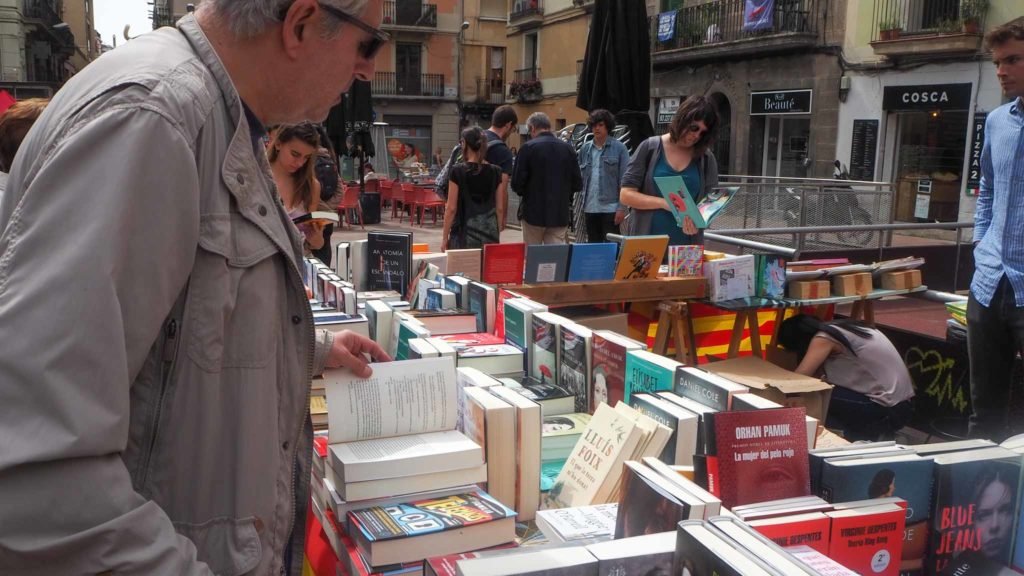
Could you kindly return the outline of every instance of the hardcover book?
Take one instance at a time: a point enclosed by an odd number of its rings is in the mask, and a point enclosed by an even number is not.
[[[615,540],[648,534],[670,532],[680,521],[690,519],[691,507],[687,502],[679,500],[673,492],[678,492],[678,488],[665,479],[639,462],[629,461],[624,463],[622,494],[617,516]]]
[[[412,233],[382,232],[368,232],[367,237],[367,252],[368,260],[366,264],[367,284],[366,289],[371,291],[390,290],[405,293],[408,286],[412,272]]]
[[[433,555],[450,554],[497,545],[514,539],[514,512],[482,491],[385,507],[376,507],[349,513],[349,521],[356,544],[372,566],[376,566],[421,560]],[[451,537],[457,531],[460,537]]]
[[[883,505],[829,512],[825,513],[831,520],[830,546],[828,556],[850,569],[861,574],[879,574],[883,576],[899,576],[906,512],[903,507],[893,504]]]
[[[704,249],[703,245],[673,245],[668,247],[669,271],[669,275],[674,277],[691,276],[700,276],[703,272],[703,259]]]
[[[455,275],[460,274],[472,280],[480,281],[482,276],[481,272],[482,250],[478,248],[474,249],[451,249],[446,252],[447,256],[447,264],[446,273],[449,275]]]
[[[625,398],[626,356],[629,351],[647,348],[640,343],[610,331],[604,330],[593,331],[592,344],[592,368],[593,380],[590,391],[591,397],[591,404],[590,411],[595,411],[601,403],[613,405]]]
[[[477,282],[472,282],[469,286],[469,302],[468,311],[476,315],[477,321],[476,332],[489,333],[494,332],[496,298],[495,289],[493,286]]]
[[[731,544],[721,532],[713,529],[708,522],[697,520],[690,520],[679,523],[677,530],[677,542],[672,574],[699,576],[709,575],[718,576],[768,576],[772,574],[755,561],[751,556]]]
[[[548,311],[547,306],[535,302],[526,298],[510,298],[503,302],[504,311],[505,341],[524,352],[527,365],[523,367],[528,370],[531,360],[530,350],[532,343],[532,314]]]
[[[750,526],[782,547],[799,546],[804,545],[809,546],[823,554],[828,554],[829,546],[831,520],[822,512],[813,512],[809,513],[747,521]]]
[[[530,245],[526,247],[525,282],[526,284],[557,282],[565,282],[568,274],[568,267],[571,244],[559,244],[539,245]]]
[[[657,576],[670,574],[676,545],[676,537],[673,526],[670,531],[592,544],[587,546],[587,550],[598,560],[598,576]]]
[[[895,496],[907,501],[906,527],[904,536],[903,555],[900,562],[900,572],[923,571],[928,538],[933,472],[933,461],[914,454],[904,454],[895,456],[866,457],[847,459],[826,459],[822,467],[819,495],[829,502],[846,502]]]
[[[609,405],[601,404],[597,409],[572,454],[566,462],[554,485],[546,496],[547,507],[561,508],[607,503],[612,495],[612,487],[617,484],[622,471],[622,463],[631,457],[641,438],[641,432],[635,420],[617,411]]]
[[[1009,566],[1011,559],[1011,528],[1016,520],[1021,459],[1019,454],[1001,447],[994,447],[934,456],[934,506],[931,516],[932,527],[931,540],[926,558],[926,573],[939,574],[961,555],[969,551],[978,552],[999,566]]]
[[[621,280],[647,279],[657,277],[669,240],[668,236],[655,235],[655,236],[626,236],[622,243],[614,278]]]
[[[690,366],[678,366],[675,371],[674,391],[677,395],[688,398],[722,412],[730,410],[732,395],[749,392],[749,388],[720,376]]]
[[[772,299],[781,299],[785,297],[786,285],[786,260],[782,256],[769,254],[755,254],[756,278],[755,296]]]
[[[568,281],[573,282],[614,280],[618,243],[601,243],[574,244],[572,248],[569,266]]]
[[[677,368],[682,367],[681,363],[672,359],[644,350],[633,350],[626,353],[626,376],[624,386],[624,402],[629,403],[633,394],[640,393],[650,394],[661,391],[671,391],[673,387],[673,382]]]
[[[532,361],[529,373],[530,377],[542,383],[558,382],[559,360],[560,349],[559,344],[560,329],[561,325],[568,322],[564,317],[548,312],[532,314],[532,338],[531,353]]]
[[[802,407],[741,412],[718,412],[714,418],[716,451],[719,473],[716,483],[724,506],[730,508],[736,505],[775,499],[810,495],[805,418],[805,411]]]
[[[559,383],[575,397],[575,412],[588,412],[590,408],[590,384],[592,380],[591,365],[591,348],[593,333],[591,329],[570,322],[562,325],[560,329],[560,354],[561,362],[558,373]]]
[[[446,275],[444,281],[444,288],[452,292],[456,296],[455,308],[466,309],[469,297],[469,285],[472,281],[469,277],[457,275]]]
[[[698,425],[698,416],[677,405],[671,403],[655,395],[645,394],[636,394],[631,397],[630,405],[642,413],[674,431],[659,457],[661,461],[671,465],[692,465],[693,456],[696,452],[696,448]]]
[[[486,244],[483,249],[483,266],[482,275],[484,283],[495,285],[507,284],[518,285],[522,283],[524,274],[526,245],[522,243],[503,243],[501,244]]]

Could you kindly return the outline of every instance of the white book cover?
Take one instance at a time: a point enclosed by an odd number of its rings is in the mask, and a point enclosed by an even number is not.
[[[540,510],[537,514],[537,523],[549,540],[556,541],[569,542],[601,537],[610,537],[614,535],[617,517],[618,503],[608,503],[596,505],[557,509]]]
[[[349,281],[353,283],[359,293],[367,289],[367,275],[368,247],[367,240],[358,240],[350,243],[350,268],[351,272]]]
[[[335,247],[334,268],[335,272],[345,281],[350,281],[351,276],[350,263],[350,242],[341,242]]]
[[[329,440],[330,444],[443,430],[455,430],[457,404],[455,366],[451,358],[427,358],[418,360],[400,361],[373,364],[373,376],[364,379],[356,378],[346,369],[325,370],[324,378],[329,410]]]

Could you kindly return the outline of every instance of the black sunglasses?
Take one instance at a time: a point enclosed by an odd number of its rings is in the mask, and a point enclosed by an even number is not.
[[[360,42],[358,48],[361,57],[367,60],[373,60],[376,55],[383,46],[390,41],[390,35],[364,22],[358,18],[330,5],[323,3],[318,3],[319,6],[328,13],[341,20],[352,24],[371,35],[370,39]]]

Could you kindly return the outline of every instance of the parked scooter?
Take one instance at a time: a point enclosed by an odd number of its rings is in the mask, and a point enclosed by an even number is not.
[[[861,207],[851,185],[837,185],[823,188],[817,197],[808,197],[805,209],[806,218],[802,225],[807,226],[834,226],[869,225],[873,223],[870,213]],[[800,189],[788,187],[784,189],[788,196],[784,200],[786,223],[788,227],[797,227],[801,225],[801,206],[804,200]],[[836,233],[838,241],[844,244],[857,247],[869,246],[876,232],[870,231],[841,231]],[[835,160],[834,165],[833,179],[838,181],[850,179],[847,169],[839,160]]]

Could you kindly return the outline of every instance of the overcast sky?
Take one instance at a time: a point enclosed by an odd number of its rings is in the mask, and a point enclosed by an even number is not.
[[[147,2],[152,0],[94,0],[94,23],[96,30],[100,33],[103,43],[112,45],[114,35],[116,35],[118,46],[124,43],[123,33],[125,25],[131,25],[130,35],[134,36],[152,30],[152,23],[149,16],[150,8]]]

